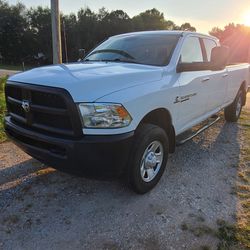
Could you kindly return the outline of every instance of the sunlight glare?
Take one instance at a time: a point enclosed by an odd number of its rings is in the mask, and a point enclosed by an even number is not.
[[[250,11],[246,12],[243,16],[243,24],[247,26],[250,26]]]

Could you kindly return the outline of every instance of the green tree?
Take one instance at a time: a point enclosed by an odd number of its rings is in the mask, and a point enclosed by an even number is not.
[[[165,29],[170,30],[179,30],[180,29],[173,21],[169,20],[165,21]]]
[[[109,12],[103,7],[96,13],[87,8],[82,8],[75,14],[63,15],[61,12],[61,21],[65,26],[65,32],[67,40],[67,49],[69,61],[76,61],[79,48],[84,48],[88,51],[97,44],[110,36],[127,32],[149,30],[189,30],[196,31],[188,22],[178,27],[172,20],[165,20],[163,13],[154,8],[143,12],[131,19],[125,11],[121,10],[116,10]],[[25,6],[19,3],[15,5],[9,5],[5,0],[0,0],[0,53],[4,58],[5,62],[10,63],[16,63],[20,64],[23,60],[27,61],[28,58],[34,61],[34,56],[41,52],[48,58],[48,63],[52,63],[51,12],[49,8],[39,7],[27,9]],[[62,27],[63,58],[65,58],[64,30]]]
[[[223,45],[228,46],[230,50],[229,61],[230,63],[245,62],[250,62],[250,28],[243,25],[231,23],[230,23],[223,28],[225,29],[221,29],[217,27],[214,27],[209,33],[214,36],[218,38]]]
[[[40,6],[36,8],[32,8],[27,11],[27,18],[29,26],[29,32],[31,32],[33,37],[32,41],[33,45],[33,46],[32,50],[28,51],[27,50],[27,55],[36,55],[41,52],[42,53],[48,58],[49,62],[52,62],[52,45],[51,24],[51,12],[49,8],[44,8]]]
[[[20,62],[22,58],[26,53],[26,40],[25,36],[28,26],[27,21],[25,17],[25,7],[23,4],[19,3],[15,5],[10,6],[9,4],[5,2],[0,0],[0,52],[3,57],[5,62],[9,63],[13,63],[18,61]]]
[[[180,26],[180,30],[187,31],[189,31],[196,32],[196,28],[190,25],[192,24],[189,23],[185,23]]]
[[[100,24],[101,25],[103,25],[104,24],[106,29],[105,29],[108,36],[117,34],[122,33],[124,33],[132,31],[132,23],[130,17],[124,11],[120,10],[116,10],[111,12],[106,15]]]
[[[69,61],[73,61],[77,59],[78,57],[78,50],[80,47],[78,40],[78,29],[77,25],[78,23],[76,15],[72,13],[73,14],[62,16],[62,23],[63,21],[65,26],[66,44]],[[63,34],[64,30],[62,30],[62,38],[63,50],[62,48],[63,56],[63,61],[65,61],[65,43]]]
[[[209,32],[211,36],[214,36],[221,40],[222,38],[223,30],[218,27],[213,27],[215,28],[211,28],[213,29]]]
[[[79,48],[84,48],[87,50],[91,49],[95,44],[96,42],[95,35],[97,23],[97,15],[88,8],[84,8],[86,9],[80,9],[77,14],[78,21],[77,22],[77,36],[75,37],[77,46]]]
[[[164,18],[164,14],[158,11],[158,10],[154,8],[141,13],[137,16],[133,17],[133,22],[135,31],[136,30],[161,30],[166,29],[166,23]]]

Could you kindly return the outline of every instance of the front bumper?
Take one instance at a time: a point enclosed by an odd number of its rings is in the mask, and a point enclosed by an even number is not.
[[[117,135],[98,136],[94,135],[86,135],[79,139],[64,139],[57,137],[48,136],[19,126],[11,121],[10,117],[6,116],[4,122],[6,134],[21,148],[28,154],[49,166],[72,173],[81,174],[89,176],[101,177],[110,176],[116,176],[120,175],[125,171],[130,153],[131,146],[133,142],[134,132]]]

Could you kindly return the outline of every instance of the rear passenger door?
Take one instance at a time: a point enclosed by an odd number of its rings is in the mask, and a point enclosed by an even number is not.
[[[204,84],[204,88],[205,88],[207,93],[207,97],[208,97],[206,106],[208,112],[212,112],[215,110],[219,109],[223,105],[225,101],[228,82],[228,74],[227,69],[223,69],[225,70],[213,71],[207,71],[207,80]],[[211,61],[211,52],[213,48],[217,46],[216,42],[212,39],[206,38],[202,38],[202,43],[204,47],[206,53],[205,58],[206,61],[209,62]]]

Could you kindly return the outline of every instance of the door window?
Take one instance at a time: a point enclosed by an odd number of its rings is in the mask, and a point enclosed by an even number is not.
[[[207,59],[209,63],[211,60],[211,53],[213,48],[217,46],[215,41],[210,39],[203,39],[204,44],[207,56]]]
[[[203,57],[203,55],[199,38],[195,37],[189,37],[185,39],[183,46],[181,50],[181,57],[180,59],[181,63],[187,63],[200,62],[204,62]]]

